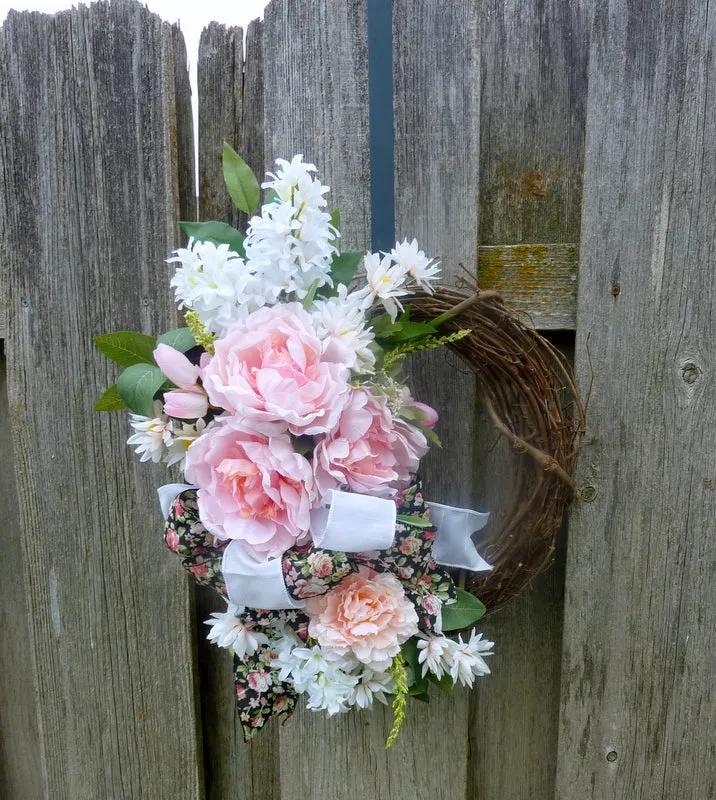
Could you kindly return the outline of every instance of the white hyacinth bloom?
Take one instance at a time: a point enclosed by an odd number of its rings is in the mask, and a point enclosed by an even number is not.
[[[179,263],[171,282],[179,308],[187,307],[197,312],[201,320],[208,329],[217,335],[221,335],[225,329],[248,313],[266,304],[266,297],[259,279],[252,268],[225,244],[217,245],[190,239],[188,248],[181,248],[175,251],[176,255],[167,261]]]
[[[322,210],[327,202],[325,196],[329,188],[311,176],[316,166],[302,162],[302,155],[297,155],[289,162],[278,158],[276,174],[269,173],[270,180],[261,185],[275,192],[277,198],[262,206],[260,214],[251,218],[245,242],[246,260],[251,270],[258,275],[264,292],[271,302],[277,302],[280,295],[294,294],[299,299],[304,299],[313,284],[317,286],[332,285],[330,269],[333,256],[338,252],[335,243],[338,233],[330,223],[330,215]]]
[[[375,699],[384,704],[389,704],[385,694],[392,694],[394,690],[393,680],[389,671],[377,672],[370,669],[365,669],[360,676],[358,683],[354,687],[353,693],[350,699],[350,703],[356,705],[362,709],[370,707]]]
[[[446,661],[455,642],[444,636],[432,636],[419,634],[419,639],[417,643],[417,647],[419,651],[418,657],[418,661],[422,666],[422,677],[425,677],[428,671],[432,672],[439,680],[448,668]]]
[[[212,627],[206,638],[220,647],[232,649],[241,660],[252,655],[258,650],[260,644],[267,644],[269,640],[265,634],[253,630],[253,623],[249,621],[244,621],[237,615],[239,608],[229,602],[226,612],[215,612],[211,614],[211,618],[204,623]]]
[[[403,242],[397,243],[390,254],[394,262],[398,265],[428,293],[433,294],[433,289],[430,282],[440,276],[439,260],[427,258],[424,252],[420,250],[416,238],[409,243],[407,237]]]
[[[460,635],[457,642],[451,641],[451,648],[445,659],[449,667],[450,674],[454,683],[460,682],[465,686],[472,687],[474,678],[490,674],[490,669],[484,660],[483,656],[492,655],[494,643],[486,640],[482,641],[482,634],[477,634],[473,628],[468,642],[464,643]]]
[[[311,308],[311,312],[316,330],[322,342],[323,353],[326,360],[344,364],[353,371],[360,374],[372,372],[375,364],[375,355],[369,346],[374,340],[374,332],[366,327],[364,313],[360,306],[360,298],[353,294],[349,294],[345,285],[339,285],[337,296],[316,301]]]

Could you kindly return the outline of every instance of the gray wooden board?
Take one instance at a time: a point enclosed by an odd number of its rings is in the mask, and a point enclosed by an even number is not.
[[[477,258],[476,220],[478,195],[480,72],[478,18],[469,4],[438,4],[428,1],[396,0],[393,6],[396,219],[397,239],[415,237],[428,255],[440,255],[444,282],[454,284],[459,276],[475,278]],[[477,444],[473,414],[475,398],[475,378],[459,359],[447,352],[437,352],[411,360],[409,375],[414,397],[435,406],[441,416],[437,428],[444,448],[433,448],[420,466],[427,499],[475,508],[473,475],[474,451]],[[429,711],[418,708],[414,700],[409,707],[411,724],[406,741],[420,756],[419,763],[392,761],[393,782],[408,783],[412,772],[417,771],[415,792],[404,797],[466,797],[468,774],[468,691],[462,690],[448,697],[433,689]]]
[[[264,170],[263,145],[262,22],[250,24],[247,40],[247,61],[243,55],[243,29],[212,23],[202,32],[198,59],[199,121],[199,218],[205,220],[216,219],[245,228],[245,215],[238,215],[223,184],[222,147],[225,140],[243,156],[261,180]],[[212,591],[197,589],[197,624],[205,763],[206,793],[208,800],[269,800],[279,797],[278,729],[270,724],[251,745],[245,745],[234,702],[232,661],[227,652],[206,641],[205,622],[213,611],[224,610],[227,604]]]
[[[192,171],[184,162],[191,130],[186,118],[186,57],[179,32],[135,2],[122,1],[50,15],[11,12],[0,32],[0,115],[2,119],[0,189],[0,239],[3,255],[3,304],[8,303],[7,384],[30,624],[26,637],[37,667],[37,692],[21,701],[37,710],[43,747],[30,755],[43,779],[46,798],[76,800],[116,797],[199,798],[203,791],[194,686],[193,617],[187,579],[161,542],[155,487],[166,479],[166,468],[143,465],[124,444],[128,430],[125,416],[93,414],[92,403],[118,373],[91,343],[93,334],[131,328],[155,333],[175,326],[176,318],[168,285],[167,252],[179,242],[177,219],[182,202],[188,211],[193,190],[179,181]]]
[[[576,325],[576,307],[578,272],[578,245],[562,243],[545,244],[530,243],[522,245],[479,246],[478,255],[478,274],[480,289],[499,291],[508,306],[519,311],[532,326],[539,330],[574,330]]]
[[[297,153],[303,153],[306,160],[317,164],[322,181],[331,187],[328,206],[341,209],[342,250],[366,247],[370,240],[369,190],[366,0],[353,0],[349,3],[338,0],[272,0],[265,9],[263,49],[264,78],[265,156],[269,165],[278,157],[290,158]]]
[[[639,4],[609,0],[595,14],[591,42],[584,206],[578,310],[577,369],[582,388],[591,387],[586,444],[579,462],[578,481],[593,500],[576,506],[571,517],[566,594],[563,676],[564,691],[559,742],[557,797],[630,798],[702,800],[716,796],[714,664],[716,651],[713,623],[716,513],[716,407],[714,389],[716,370],[716,303],[713,278],[716,247],[716,16],[709,0],[685,0]]]
[[[15,482],[13,448],[10,426],[3,345],[0,339],[0,498],[2,502],[2,557],[4,579],[0,583],[0,629],[2,633],[2,645],[0,649],[0,795],[7,800],[36,800],[43,795],[43,776],[37,765],[42,756],[35,699],[36,673],[32,650],[28,645],[28,610],[26,577],[22,565],[22,535]]]
[[[578,242],[586,85],[587,32],[581,3],[565,3],[558,0],[489,0],[474,9],[480,18],[482,75],[478,233],[481,255],[480,279],[495,289],[493,279],[508,277],[509,269],[496,270],[496,253],[517,271],[529,272],[529,285],[542,286],[546,297],[555,289],[550,275],[553,258],[532,250],[535,242],[555,253],[555,242]],[[553,799],[559,709],[564,561],[559,558],[564,549],[561,539],[556,564],[524,594],[484,622],[487,637],[496,642],[491,679],[478,684],[471,708],[469,797],[541,800]],[[515,501],[513,454],[504,441],[497,443],[494,430],[482,411],[478,409],[477,483],[483,509],[493,512],[496,521]],[[518,281],[499,286],[520,310],[533,312],[537,327],[550,327],[547,314],[540,313],[538,302],[525,307],[525,290]],[[527,253],[517,247],[496,247],[525,242]],[[525,267],[513,267],[523,254]]]

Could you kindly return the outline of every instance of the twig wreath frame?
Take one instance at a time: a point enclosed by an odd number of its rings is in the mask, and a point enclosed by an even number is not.
[[[493,531],[485,556],[493,565],[492,571],[467,577],[465,587],[492,611],[523,592],[535,577],[552,565],[555,540],[567,506],[577,493],[571,475],[585,427],[585,411],[581,402],[570,363],[554,346],[506,306],[500,294],[494,291],[472,292],[449,286],[437,286],[434,295],[416,295],[410,299],[415,319],[432,319],[445,315],[441,328],[446,334],[467,328],[472,332],[447,346],[459,356],[476,376],[480,399],[496,430],[512,444],[515,457],[516,496],[523,499],[497,516],[499,529]]]

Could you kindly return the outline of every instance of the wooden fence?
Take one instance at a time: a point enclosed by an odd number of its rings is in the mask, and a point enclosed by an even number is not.
[[[0,367],[0,494],[5,502],[0,618],[0,795],[9,800],[103,800],[107,798],[400,800],[413,798],[703,800],[716,796],[713,589],[716,518],[716,288],[716,15],[707,0],[454,0],[393,0],[395,207],[397,232],[440,254],[449,280],[466,273],[499,290],[566,348],[574,347],[579,383],[589,402],[588,429],[577,477],[582,501],[574,507],[551,572],[483,626],[497,643],[490,676],[474,688],[412,707],[400,741],[389,753],[383,747],[390,720],[384,711],[331,718],[300,711],[284,725],[272,723],[250,747],[242,743],[233,708],[231,662],[204,639],[203,624],[215,602],[192,585],[162,544],[154,490],[165,478],[164,468],[141,465],[123,443],[128,429],[122,416],[92,414],[92,403],[114,375],[90,340],[100,331],[167,329],[175,319],[164,258],[181,240],[177,220],[194,217],[192,122],[181,32],[130,0],[48,15],[12,12],[0,31]],[[221,181],[220,144],[227,139],[261,173],[275,157],[301,152],[318,165],[341,211],[347,247],[370,242],[367,0],[271,0],[263,20],[243,31],[212,24],[202,35],[199,58],[199,218],[235,219]],[[414,367],[415,393],[442,409],[443,451],[429,456],[424,475],[433,499],[495,511],[511,499],[504,450],[475,401],[474,381],[454,358],[434,358]]]

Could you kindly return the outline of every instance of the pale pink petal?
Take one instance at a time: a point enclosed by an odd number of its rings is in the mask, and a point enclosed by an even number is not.
[[[208,409],[208,404],[206,395],[202,393],[179,390],[172,390],[164,394],[164,413],[169,416],[181,419],[196,419],[204,417],[207,413]]]
[[[184,354],[164,343],[158,345],[153,354],[156,363],[171,382],[182,388],[187,389],[195,385],[199,375],[199,367],[192,364]]]

